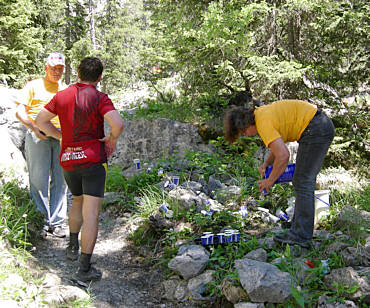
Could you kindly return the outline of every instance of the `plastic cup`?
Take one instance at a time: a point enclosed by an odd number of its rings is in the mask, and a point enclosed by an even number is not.
[[[288,221],[289,220],[289,216],[286,214],[280,209],[279,208],[276,212],[276,216],[280,218],[280,220],[284,221]]]
[[[225,233],[225,242],[227,243],[231,243],[232,241],[232,233]]]
[[[179,176],[173,176],[172,179],[173,184],[177,186],[178,184],[179,186]]]
[[[217,240],[218,244],[222,244],[225,243],[225,233],[219,233],[215,236],[217,236]]]
[[[235,232],[233,235],[233,241],[235,242],[239,242],[240,238],[240,233],[239,232]]]
[[[168,209],[165,204],[162,204],[159,208],[159,210],[163,211],[165,213],[169,212],[168,211]]]
[[[134,163],[136,167],[136,169],[141,169],[140,162],[140,160],[138,159],[134,159]]]

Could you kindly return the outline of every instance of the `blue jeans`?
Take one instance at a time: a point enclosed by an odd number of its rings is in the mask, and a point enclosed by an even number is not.
[[[29,174],[30,190],[32,200],[34,201],[38,210],[46,215],[46,221],[47,225],[54,227],[63,223],[67,215],[67,209],[66,194],[67,186],[64,179],[62,169],[59,163],[60,141],[50,137],[46,140],[42,140],[36,137],[33,132],[27,131],[25,142],[25,151],[28,170]]]
[[[316,114],[302,134],[300,140],[298,141],[299,145],[296,161],[295,171],[292,182],[295,190],[295,209],[290,232],[298,241],[312,241],[314,225],[314,214],[315,210],[314,201],[314,192],[316,184],[316,178],[322,166],[326,154],[334,136],[334,125],[324,112],[318,110]]]

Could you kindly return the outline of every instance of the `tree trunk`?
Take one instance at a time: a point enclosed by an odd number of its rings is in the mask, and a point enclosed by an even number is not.
[[[66,4],[65,15],[67,21],[66,25],[65,34],[66,46],[66,50],[69,50],[71,47],[71,38],[70,19],[70,4],[69,0],[66,0]],[[65,69],[65,82],[68,86],[70,82],[71,72],[71,64],[68,55],[66,56]]]
[[[95,24],[94,9],[93,0],[89,0],[89,10],[90,22],[89,20],[90,26],[89,24],[90,30],[90,37],[93,48],[93,50],[96,50],[96,39],[95,28]]]

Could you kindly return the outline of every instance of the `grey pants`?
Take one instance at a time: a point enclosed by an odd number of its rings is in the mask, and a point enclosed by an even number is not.
[[[292,182],[295,190],[295,210],[290,233],[300,241],[312,241],[314,222],[314,192],[316,184],[316,178],[322,166],[326,154],[334,136],[334,125],[328,116],[319,109],[316,114],[302,134],[300,140],[298,141],[299,145],[296,162],[295,171]]]

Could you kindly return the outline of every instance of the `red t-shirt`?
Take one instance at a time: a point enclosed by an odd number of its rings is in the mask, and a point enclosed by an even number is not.
[[[58,115],[61,127],[62,139],[60,158],[60,163],[64,170],[71,170],[85,168],[99,163],[103,163],[107,161],[104,143],[99,141],[104,135],[104,114],[115,109],[111,101],[107,95],[97,90],[95,86],[79,83],[70,86],[66,89],[57,93],[54,97],[45,107],[51,113]]]

